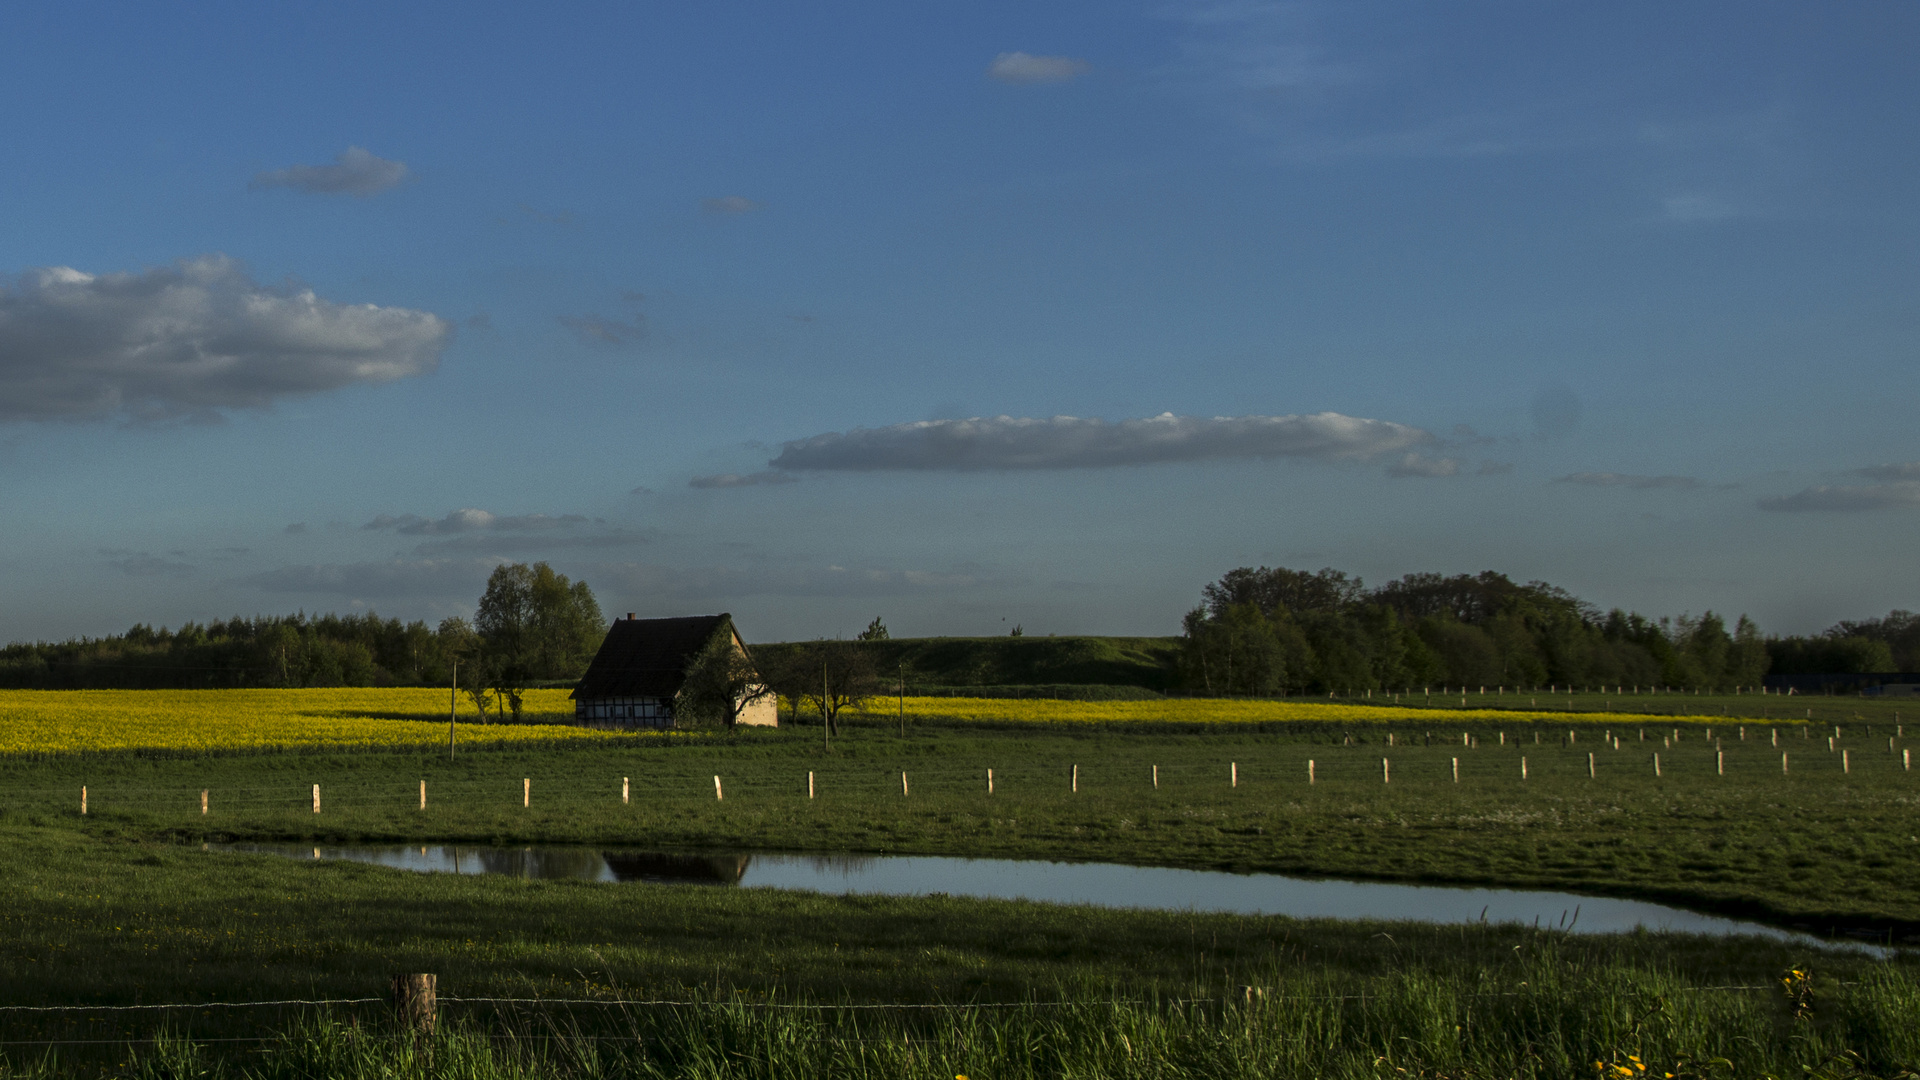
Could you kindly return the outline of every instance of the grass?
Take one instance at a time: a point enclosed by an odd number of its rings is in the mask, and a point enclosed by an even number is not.
[[[684,1001],[679,1008],[446,1004],[452,1035],[431,1046],[440,1075],[869,1075],[1393,1076],[1395,1067],[1426,1075],[1568,1076],[1632,1053],[1657,1065],[1724,1056],[1748,1076],[1854,1060],[1884,1076],[1920,1063],[1910,1011],[1920,1000],[1920,970],[1758,938],[1734,943],[1665,934],[1581,937],[1514,926],[1371,924],[1081,908],[948,898],[828,897],[770,891],[420,875],[348,863],[313,864],[77,837],[67,829],[15,830],[7,838],[17,863],[0,920],[0,1004],[113,1003],[380,997],[390,972],[435,971],[442,996]],[[0,1048],[20,1067],[33,1060],[23,1040],[148,1039],[160,1028],[203,1048],[141,1046],[147,1064],[173,1069],[234,1055],[235,1045],[205,1041],[269,1037],[263,1052],[235,1059],[264,1075],[391,1075],[423,1066],[412,1043],[393,1039],[379,1003],[314,1010],[184,1010],[162,1024],[140,1014],[4,1015]],[[765,1008],[807,1002],[917,1004],[1015,1003],[1017,1007],[864,1012]],[[1812,1016],[1797,1018],[1780,976],[1811,969]],[[85,1046],[67,1046],[68,1065],[100,1064]]]
[[[920,726],[903,741],[882,724],[858,729],[826,750],[807,729],[604,740],[587,747],[499,748],[446,759],[436,752],[256,754],[251,756],[71,755],[0,763],[0,819],[138,840],[281,839],[571,843],[646,848],[937,854],[1069,859],[1382,879],[1538,887],[1647,898],[1792,925],[1920,932],[1920,845],[1914,820],[1920,781],[1880,739],[1843,735],[1833,752],[1804,725],[1778,727],[1791,770],[1784,776],[1767,728],[1714,728],[1716,752],[1703,725],[1650,729],[1599,726],[1463,723],[1436,727],[1290,725],[1282,735],[1221,725],[1132,730]],[[620,778],[633,778],[633,803],[619,803]],[[322,788],[324,813],[310,812],[312,785]],[[1625,737],[1617,751],[1599,741],[1607,731]],[[81,786],[88,787],[89,817],[78,816]],[[806,798],[806,773],[814,772],[818,799]],[[523,778],[532,782],[531,807],[521,807]],[[417,809],[420,781],[428,784],[428,809]],[[713,776],[722,776],[726,800],[714,800]],[[199,791],[208,790],[211,814],[199,814]]]
[[[1197,1000],[1089,995],[1073,1002],[919,1013],[765,1008],[738,1001],[716,1001],[585,1018],[573,1013],[456,1020],[430,1039],[396,1036],[389,1026],[311,1017],[292,1023],[238,1063],[178,1032],[140,1049],[125,1071],[138,1076],[376,1077],[952,1077],[956,1080],[1077,1076],[1134,1078],[1423,1077],[1810,1077],[1909,1076],[1920,1057],[1920,1037],[1911,1021],[1920,989],[1908,972],[1870,972],[1809,998],[1758,987],[1705,987],[1671,975],[1605,964],[1584,966],[1549,945],[1522,948],[1476,981],[1463,972],[1406,971],[1364,984],[1304,972],[1283,990]]]
[[[0,1053],[23,1074],[41,1060],[18,1040],[180,1037],[137,1049],[63,1046],[58,1070],[188,1075],[201,1066],[263,1075],[710,1075],[1568,1076],[1634,1056],[1680,1075],[1895,1075],[1915,1069],[1915,967],[1777,942],[1651,934],[1575,937],[1514,927],[1391,925],[1065,907],[944,897],[829,897],[758,890],[473,878],[199,851],[202,840],[275,839],[560,843],[656,850],[729,849],[1040,857],[1557,889],[1642,897],[1817,929],[1920,930],[1920,782],[1886,746],[1896,705],[1807,698],[1820,725],[1701,720],[1677,726],[1577,719],[1540,722],[1432,708],[1398,722],[987,724],[921,719],[902,740],[879,709],[827,749],[814,728],[604,738],[593,744],[442,750],[130,751],[0,757],[0,839],[14,870],[0,884],[0,1004],[114,1003],[379,996],[392,971],[436,971],[443,996],[671,998],[688,1007],[513,1010],[450,1002],[448,1034],[421,1045],[387,1036],[382,1006],[151,1016],[0,1014]],[[1067,1004],[907,1013],[768,1010],[772,1004],[1039,1002]],[[1798,1017],[1778,978],[1813,964],[1813,1013]],[[1793,763],[1781,776],[1774,727]]]

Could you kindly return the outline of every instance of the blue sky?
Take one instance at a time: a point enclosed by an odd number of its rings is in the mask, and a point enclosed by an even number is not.
[[[491,564],[540,558],[592,584],[608,614],[732,611],[755,640],[852,634],[878,613],[898,633],[1171,633],[1203,583],[1236,565],[1338,566],[1377,584],[1410,571],[1502,571],[1652,614],[1746,611],[1781,633],[1920,604],[1920,458],[1909,388],[1920,338],[1919,9],[1904,3],[1514,3],[774,4],[78,4],[19,4],[0,44],[0,434],[0,639],[54,638],[258,612],[360,610],[429,620],[470,611]]]

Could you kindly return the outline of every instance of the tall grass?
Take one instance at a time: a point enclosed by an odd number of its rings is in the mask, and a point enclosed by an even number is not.
[[[177,1032],[159,1036],[105,1071],[141,1077],[360,1078],[391,1077],[500,1078],[543,1077],[841,1078],[962,1077],[991,1080],[1049,1077],[1178,1078],[1512,1077],[1645,1076],[1809,1077],[1911,1077],[1920,1066],[1920,983],[1904,969],[1877,969],[1846,985],[1815,982],[1810,1000],[1775,984],[1740,989],[1702,985],[1660,970],[1624,965],[1582,966],[1547,949],[1504,969],[1401,972],[1358,982],[1315,974],[1205,1000],[1132,998],[1091,987],[1007,1008],[961,1005],[939,1010],[864,1010],[845,1007],[775,1008],[733,1000],[639,1009],[465,1015],[426,1039],[323,1015],[308,1016],[242,1053]],[[80,1065],[45,1060],[9,1062],[9,1076],[74,1075]]]

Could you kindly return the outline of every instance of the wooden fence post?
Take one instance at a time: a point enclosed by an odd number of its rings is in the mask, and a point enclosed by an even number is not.
[[[1786,776],[1789,772],[1789,765],[1788,754],[1783,752],[1781,759],[1782,773]]]
[[[436,975],[430,974],[395,974],[391,980],[393,1005],[400,1025],[418,1035],[431,1035],[435,1030],[437,1015]]]
[[[1843,774],[1850,774],[1850,768],[1849,751],[1844,749],[1841,751],[1843,770]]]
[[[1459,759],[1455,756],[1452,760],[1452,779],[1454,783],[1459,783]]]
[[[1237,788],[1237,761],[1230,763],[1230,787]]]
[[[1520,765],[1521,777],[1524,782],[1528,778],[1528,773],[1527,758],[1523,755],[1520,760]]]
[[[987,776],[987,791],[989,795],[993,794],[994,789],[993,772],[991,768],[986,770]]]
[[[1158,768],[1157,764],[1152,766],[1152,786],[1156,791],[1158,788]]]
[[[530,778],[523,778],[523,807],[530,807]]]
[[[1077,783],[1078,767],[1076,763],[1072,766],[1071,787],[1071,791],[1077,794]]]
[[[1308,777],[1310,786],[1315,783],[1315,760],[1309,759],[1308,764]]]
[[[1383,780],[1383,784],[1390,783],[1390,762],[1388,758],[1383,757],[1382,762]]]
[[[815,798],[815,783],[814,772],[809,770],[807,774],[808,794],[808,798],[811,800]]]
[[[311,791],[312,811],[315,815],[321,813],[321,793],[319,784],[314,784]]]
[[[1589,751],[1588,756],[1589,774],[1590,778],[1597,778],[1595,758],[1595,754]]]
[[[207,789],[203,789],[201,793],[201,812],[203,816],[208,814],[209,806],[209,793]]]
[[[908,775],[905,771],[901,771],[901,777],[902,793],[904,798],[909,795]]]
[[[630,803],[630,778],[623,776],[622,783],[622,802],[625,806]]]
[[[720,776],[716,775],[713,777],[717,801],[723,801],[723,789]]]
[[[88,794],[87,787],[83,785],[81,794],[80,807],[80,812],[83,817],[88,814]]]
[[[419,810],[425,810],[427,805],[427,793],[425,780],[421,779],[419,783]]]
[[[1717,775],[1724,776],[1724,750],[1717,750],[1716,755]]]
[[[1653,770],[1657,778],[1661,776],[1661,770],[1658,752],[1653,753]]]

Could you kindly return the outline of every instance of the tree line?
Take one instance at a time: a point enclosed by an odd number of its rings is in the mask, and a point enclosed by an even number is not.
[[[1767,674],[1882,672],[1913,669],[1920,661],[1920,616],[1897,610],[1884,619],[1842,623],[1816,635],[1765,637],[1746,614],[1731,622],[1716,612],[1656,618],[1617,609],[1606,611],[1542,580],[1521,584],[1491,570],[1477,575],[1410,574],[1373,589],[1343,571],[1241,567],[1204,587],[1201,601],[1183,620],[1182,676],[1186,686],[1202,692],[1230,694],[1323,693],[1426,686],[1632,685],[1714,690],[1759,685]]]
[[[1545,581],[1516,583],[1503,574],[1411,574],[1374,589],[1342,571],[1242,567],[1209,584],[1182,623],[1180,679],[1192,691],[1222,694],[1321,693],[1436,685],[1614,684],[1712,689],[1757,685],[1765,675],[1920,671],[1920,615],[1901,610],[1802,636],[1765,636],[1745,614],[1729,622],[1716,612],[1657,619],[1616,609],[1606,612]],[[290,687],[448,685],[455,681],[483,713],[519,715],[526,688],[576,680],[599,647],[607,626],[590,588],[538,563],[501,565],[492,572],[472,620],[449,618],[434,626],[365,614],[252,616],[167,629],[138,624],[121,634],[56,642],[15,643],[0,649],[0,688],[44,689]],[[878,617],[858,639],[756,646],[759,679],[832,724],[846,706],[889,688],[863,644],[888,638]],[[692,675],[699,712],[719,715],[746,673],[716,652]]]
[[[0,650],[0,687],[26,689],[161,689],[451,685],[457,674],[459,686],[482,712],[520,714],[523,691],[537,684],[577,679],[597,649],[607,628],[591,589],[540,563],[499,565],[491,574],[472,620],[448,617],[436,626],[367,614],[255,616],[186,624],[172,630],[137,624],[122,634],[57,642],[14,643]]]

